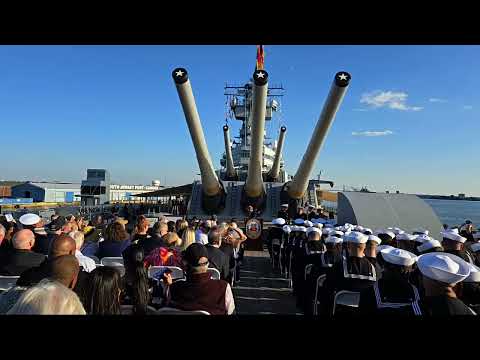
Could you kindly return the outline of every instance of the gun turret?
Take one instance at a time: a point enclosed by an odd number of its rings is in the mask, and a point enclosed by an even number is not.
[[[280,162],[285,136],[286,131],[286,127],[282,126],[280,130],[279,138],[277,144],[275,156],[273,164],[271,169],[267,175],[267,181],[278,181],[279,174],[280,170]]]
[[[176,68],[172,73],[173,77],[184,113],[194,147],[201,175],[203,197],[202,198],[202,206],[205,212],[212,214],[219,213],[225,206],[225,191],[222,185],[219,181],[215,173],[213,165],[210,157],[196,105],[187,71],[183,68]]]
[[[253,75],[254,84],[253,89],[253,94],[251,136],[251,150],[247,176],[242,197],[242,206],[244,210],[248,205],[252,205],[257,211],[261,212],[265,206],[265,199],[266,195],[263,183],[262,172],[262,162],[264,141],[265,121],[266,105],[268,85],[268,73],[263,70],[256,70]]]
[[[291,183],[287,185],[287,189],[289,200],[295,200],[294,203],[301,199],[304,195],[308,186],[309,178],[313,169],[317,156],[323,145],[325,139],[331,126],[348,87],[351,77],[347,72],[338,72],[335,77],[329,93],[307,148],[296,173]],[[296,206],[290,206],[291,211],[296,211]]]
[[[225,149],[226,157],[226,169],[225,180],[231,181],[238,180],[237,172],[236,171],[234,167],[231,146],[229,129],[228,125],[223,126],[224,136]]]

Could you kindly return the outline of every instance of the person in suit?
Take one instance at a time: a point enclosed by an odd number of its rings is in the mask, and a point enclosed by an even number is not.
[[[23,229],[14,234],[12,239],[13,249],[3,254],[0,263],[0,275],[18,276],[27,269],[37,266],[45,260],[45,255],[34,252],[32,249],[35,243],[35,237],[32,231],[28,229]]]
[[[221,279],[228,281],[232,278],[231,277],[229,262],[229,258],[219,249],[221,245],[222,241],[222,234],[218,229],[214,228],[208,233],[208,243],[206,247],[208,254],[208,259],[211,267],[215,268],[219,271],[221,275]]]

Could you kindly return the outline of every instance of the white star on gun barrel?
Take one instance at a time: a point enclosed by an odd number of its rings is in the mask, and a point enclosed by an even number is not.
[[[179,77],[183,76],[184,72],[180,70],[179,70],[175,73],[177,77]]]
[[[348,78],[346,74],[342,73],[343,74],[339,74],[339,79],[342,80],[347,80]]]
[[[258,72],[257,74],[257,78],[264,78],[265,73],[263,72]]]

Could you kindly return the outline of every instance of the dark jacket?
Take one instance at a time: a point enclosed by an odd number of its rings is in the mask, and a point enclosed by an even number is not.
[[[22,250],[14,249],[5,253],[0,260],[0,275],[17,276],[21,275],[21,273],[28,269],[39,265],[45,260],[45,256],[41,254],[28,250]]]
[[[46,235],[34,233],[35,237],[35,243],[32,249],[32,251],[45,255],[48,255],[50,247],[51,242],[52,242],[56,235],[57,234],[50,234]]]
[[[229,265],[230,269],[233,269],[235,267],[236,263],[235,259],[234,254],[233,246],[230,244],[222,242],[222,243],[219,249],[226,255],[229,260]]]
[[[49,259],[45,259],[42,263],[37,266],[28,269],[21,273],[20,277],[17,281],[17,286],[23,286],[28,287],[33,286],[37,284],[42,280],[49,277],[48,267]],[[81,297],[83,290],[87,283],[89,278],[89,274],[80,267],[80,269],[76,285],[73,290]]]
[[[127,240],[121,241],[111,241],[105,240],[99,243],[98,259],[102,259],[104,257],[122,257],[122,253],[131,243],[131,242],[128,238]]]
[[[446,296],[437,296],[433,297],[424,297],[422,305],[422,311],[425,315],[432,316],[438,316],[440,317],[456,315],[475,315],[470,308],[457,298],[453,298]]]
[[[170,288],[170,306],[184,310],[201,310],[206,311],[213,315],[227,315],[227,310],[225,304],[225,295],[228,283],[222,280],[210,280],[210,273],[197,274],[187,275],[187,281],[178,281],[172,284]]]
[[[229,281],[230,277],[230,272],[229,259],[220,249],[213,246],[207,243],[206,247],[208,254],[208,259],[211,267],[215,268],[219,271],[221,275],[221,279],[224,280]]]

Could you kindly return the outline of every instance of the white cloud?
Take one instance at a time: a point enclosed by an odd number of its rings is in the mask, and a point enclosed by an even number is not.
[[[473,106],[469,105],[464,105],[463,108],[465,110],[469,110],[473,109]]]
[[[419,111],[423,109],[423,107],[415,106],[409,106],[406,104],[408,96],[408,94],[404,92],[397,92],[389,91],[378,90],[368,93],[364,93],[361,98],[360,102],[368,105],[374,108],[387,107],[391,109],[406,111]]]
[[[429,102],[436,103],[446,103],[447,101],[448,100],[437,98],[431,98],[430,97]]]
[[[386,130],[382,131],[368,131],[356,132],[352,132],[352,136],[363,136],[372,137],[385,136],[392,135],[393,133],[393,131],[389,130]]]

